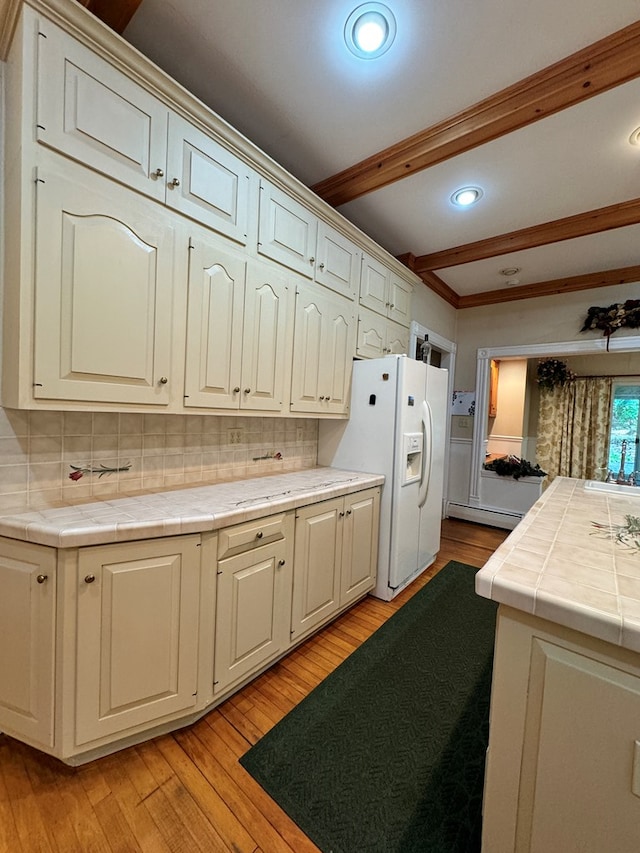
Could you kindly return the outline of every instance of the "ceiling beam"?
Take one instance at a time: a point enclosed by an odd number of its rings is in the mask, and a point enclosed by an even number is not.
[[[142,0],[78,0],[79,3],[85,7],[117,33],[122,34],[133,16],[141,4]]]
[[[603,271],[505,289],[489,291],[458,297],[458,303],[457,307],[461,309],[495,304],[543,296],[555,295],[600,287],[634,283],[640,281],[640,265]]]
[[[444,121],[426,129],[316,184],[312,188],[321,198],[336,207],[534,122],[640,76],[640,20],[633,24],[516,83]]]
[[[564,218],[436,252],[415,257],[413,264],[414,271],[419,275],[431,271],[529,249],[562,241],[640,223],[640,198],[637,198]]]

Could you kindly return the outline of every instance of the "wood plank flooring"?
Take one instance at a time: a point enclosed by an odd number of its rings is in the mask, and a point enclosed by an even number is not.
[[[196,724],[74,769],[0,734],[0,853],[193,853],[200,850],[209,853],[317,853],[318,849],[240,766],[237,759],[347,657],[452,558],[480,567],[506,537],[508,532],[448,518],[444,523],[441,549],[434,565],[391,603],[368,597],[313,637]]]

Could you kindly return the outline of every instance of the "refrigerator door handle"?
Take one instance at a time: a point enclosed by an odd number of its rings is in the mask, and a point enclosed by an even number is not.
[[[427,498],[432,469],[433,426],[432,411],[428,401],[423,401],[421,412],[421,423],[423,435],[423,458],[422,475],[419,488],[418,503],[418,507],[423,507]]]

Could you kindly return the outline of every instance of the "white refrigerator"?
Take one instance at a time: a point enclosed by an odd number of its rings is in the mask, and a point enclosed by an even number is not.
[[[323,420],[319,422],[318,463],[355,471],[384,474],[385,482],[382,490],[377,583],[372,595],[389,601],[435,560],[440,544],[444,472],[444,457],[448,392],[448,371],[399,355],[392,355],[382,358],[354,362],[353,368],[350,416],[348,421]]]

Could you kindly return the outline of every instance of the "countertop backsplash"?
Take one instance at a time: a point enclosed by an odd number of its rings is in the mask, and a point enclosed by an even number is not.
[[[230,480],[306,469],[316,466],[318,426],[317,419],[164,414],[57,412],[27,412],[0,408],[0,512],[17,511],[41,507],[55,501],[72,501],[189,484]],[[69,478],[79,468],[82,475]],[[111,472],[104,469],[123,469]]]

